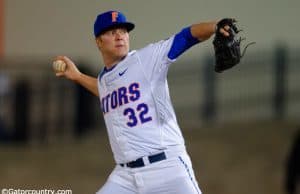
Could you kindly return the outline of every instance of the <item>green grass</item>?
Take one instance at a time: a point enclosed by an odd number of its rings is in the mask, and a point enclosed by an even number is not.
[[[246,123],[234,124],[227,124],[222,126],[212,127],[203,127],[196,129],[183,130],[188,151],[191,156],[197,178],[200,186],[203,193],[218,194],[284,194],[283,185],[285,165],[285,161],[290,147],[294,137],[293,136],[297,127],[296,123],[276,122],[260,122],[250,124]],[[84,194],[95,193],[103,184],[114,166],[114,163],[107,138],[106,132],[102,131],[91,134],[82,140],[59,140],[55,143],[44,145],[32,145],[24,146],[0,145],[0,188],[29,189],[72,189],[75,194]]]

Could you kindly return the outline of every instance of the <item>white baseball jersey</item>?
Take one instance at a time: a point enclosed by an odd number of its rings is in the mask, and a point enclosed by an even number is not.
[[[174,36],[172,37],[147,46],[139,50],[129,52],[125,58],[111,69],[101,73],[98,77],[98,86],[100,97],[101,106],[105,121],[111,146],[116,163],[123,163],[135,160],[141,157],[156,153],[160,150],[169,149],[179,147],[184,147],[184,140],[180,129],[177,123],[176,117],[172,106],[166,77],[168,70],[170,64],[177,59],[168,59],[168,53],[173,42]]]

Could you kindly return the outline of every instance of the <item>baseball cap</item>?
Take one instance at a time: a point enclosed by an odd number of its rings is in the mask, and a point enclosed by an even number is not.
[[[99,36],[101,34],[106,31],[116,27],[124,27],[126,28],[128,32],[134,29],[135,25],[132,23],[127,21],[125,15],[122,13],[118,11],[108,11],[98,15],[95,21],[94,26],[94,33],[95,37]]]

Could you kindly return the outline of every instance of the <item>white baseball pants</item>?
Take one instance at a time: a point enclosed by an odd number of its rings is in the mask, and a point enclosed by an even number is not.
[[[201,194],[200,190],[193,171],[191,161],[187,153],[185,153],[178,156],[176,156],[138,168],[121,167],[120,165],[117,165],[109,177],[107,181],[104,185],[96,194]]]

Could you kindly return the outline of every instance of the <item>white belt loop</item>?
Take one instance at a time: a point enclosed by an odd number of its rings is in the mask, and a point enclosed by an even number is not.
[[[147,156],[145,156],[142,158],[145,166],[149,165],[150,164],[149,157]]]

